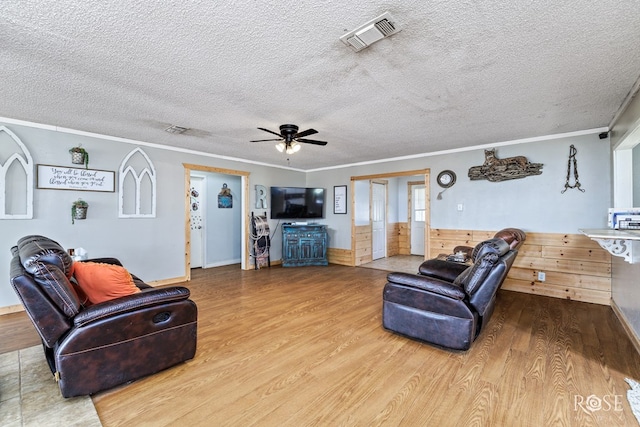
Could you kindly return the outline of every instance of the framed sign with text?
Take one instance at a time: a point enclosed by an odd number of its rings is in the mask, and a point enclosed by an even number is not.
[[[346,184],[341,186],[334,186],[334,214],[347,214],[347,188]]]
[[[37,189],[47,189],[70,190],[108,192],[115,192],[115,171],[109,171],[61,166],[37,164]]]

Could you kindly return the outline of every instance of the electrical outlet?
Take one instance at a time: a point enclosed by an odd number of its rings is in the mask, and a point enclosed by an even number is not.
[[[544,282],[546,278],[546,276],[545,272],[538,272],[538,281]]]

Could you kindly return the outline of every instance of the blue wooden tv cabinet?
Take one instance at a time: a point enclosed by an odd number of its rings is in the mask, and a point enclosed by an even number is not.
[[[283,235],[282,262],[282,267],[290,267],[319,265],[324,266],[328,265],[327,255],[328,237],[327,231],[325,225],[301,225],[289,224],[282,226]]]

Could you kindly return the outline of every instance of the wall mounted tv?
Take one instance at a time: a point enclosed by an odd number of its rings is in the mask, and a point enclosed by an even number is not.
[[[280,187],[270,187],[271,219],[299,219],[324,218],[324,210],[325,190],[321,188]]]

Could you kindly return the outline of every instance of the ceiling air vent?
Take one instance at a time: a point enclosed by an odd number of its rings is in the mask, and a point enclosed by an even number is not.
[[[175,125],[172,125],[165,129],[166,132],[174,134],[181,134],[187,131],[189,128],[179,126]]]
[[[373,43],[397,33],[401,29],[396,21],[389,12],[385,12],[384,14],[341,36],[340,40],[347,45],[352,47],[355,51],[359,51],[367,47]]]

